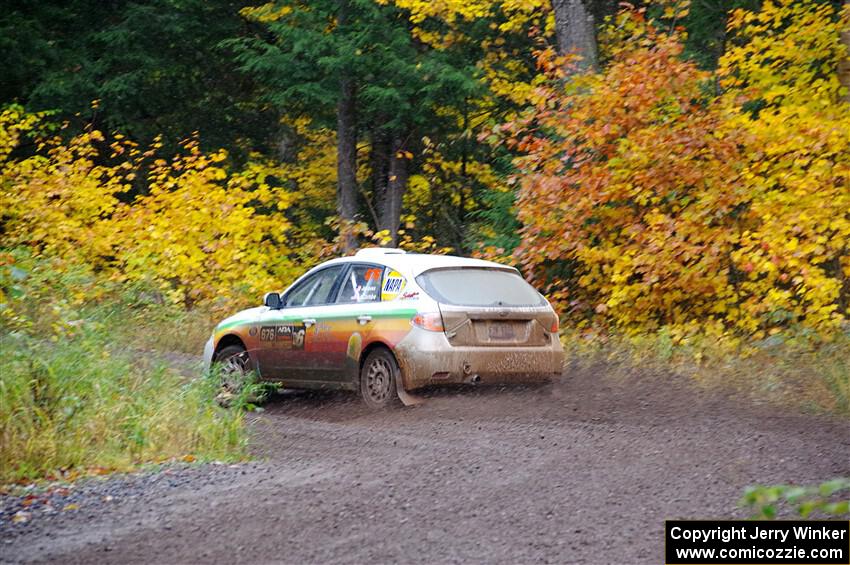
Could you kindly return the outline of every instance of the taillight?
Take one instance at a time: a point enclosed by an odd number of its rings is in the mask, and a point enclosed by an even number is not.
[[[559,317],[557,313],[553,311],[552,313],[553,315],[553,320],[552,324],[550,328],[550,333],[557,333],[559,330]]]
[[[419,313],[414,316],[411,321],[413,325],[429,331],[440,332],[444,330],[441,314],[437,312],[435,313]]]

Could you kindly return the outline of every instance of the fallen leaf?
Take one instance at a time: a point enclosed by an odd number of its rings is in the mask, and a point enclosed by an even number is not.
[[[31,514],[29,512],[19,511],[14,514],[12,521],[15,523],[22,523],[27,522],[30,518]]]
[[[75,503],[68,503],[70,504],[66,504],[63,508],[63,511],[74,511],[79,509],[79,505]]]

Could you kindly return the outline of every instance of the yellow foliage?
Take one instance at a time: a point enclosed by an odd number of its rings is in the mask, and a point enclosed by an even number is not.
[[[484,52],[483,58],[476,62],[492,95],[512,102],[518,105],[525,105],[532,101],[539,76],[522,77],[527,73],[523,67],[526,54],[509,48],[505,45],[504,34],[521,33],[532,30],[545,37],[554,38],[554,21],[550,0],[504,0],[500,2],[489,0],[376,0],[381,4],[392,4],[408,12],[413,35],[423,42],[437,49],[473,41],[461,31],[459,24],[485,18],[497,20],[490,24],[491,28],[499,33],[495,39],[485,39],[480,45]],[[421,25],[429,19],[435,19],[445,24],[442,31],[436,31]],[[487,101],[478,101],[485,106]]]
[[[843,21],[827,3],[781,1],[765,3],[760,12],[735,11],[729,26],[744,42],[729,49],[721,60],[721,77],[728,90],[722,101],[728,114],[726,127],[736,135],[742,147],[743,160],[737,189],[751,196],[750,216],[756,219],[741,234],[731,258],[747,275],[741,286],[747,298],[739,306],[750,320],[769,318],[779,325],[789,320],[805,320],[808,326],[826,330],[838,327],[847,316],[846,301],[850,289],[841,268],[850,254],[850,106],[841,100],[841,87],[835,72],[839,59],[848,55],[839,40],[839,31],[849,24],[846,11]],[[747,102],[763,105],[756,115],[743,105]]]
[[[224,151],[202,154],[195,140],[185,146],[186,152],[169,162],[157,162],[149,172],[149,193],[138,197],[131,204],[121,205],[108,224],[119,270],[114,276],[129,280],[148,280],[156,282],[174,302],[191,302],[212,297],[258,296],[263,292],[280,286],[281,277],[287,279],[294,275],[285,258],[287,233],[291,226],[282,214],[293,201],[289,194],[257,180],[257,170],[250,170],[249,174],[229,174],[222,164],[227,157]]]
[[[108,159],[99,149],[105,144],[104,135],[93,129],[64,142],[58,136],[38,140],[41,150],[31,157],[15,159],[12,152],[20,141],[21,133],[35,128],[42,118],[13,108],[0,115],[0,156],[0,202],[3,230],[0,244],[4,247],[26,246],[37,253],[91,266],[110,280],[149,283],[174,302],[185,303],[215,299],[255,300],[262,292],[281,287],[297,274],[293,265],[292,238],[309,239],[292,227],[285,214],[296,198],[289,190],[269,180],[283,172],[254,161],[239,173],[227,169],[227,155],[223,150],[204,154],[195,139],[185,142],[180,154],[168,161],[157,156],[158,143],[142,154],[133,143],[116,135]],[[146,193],[133,193],[132,182],[141,171],[147,173]],[[308,196],[312,189],[304,176],[293,180],[300,183]]]
[[[105,140],[99,131],[89,131],[74,137],[66,144],[57,136],[38,141],[44,151],[20,160],[9,159],[11,151],[21,142],[20,133],[35,127],[40,117],[11,108],[0,115],[0,138],[5,143],[0,154],[5,158],[0,164],[0,201],[4,226],[3,242],[5,246],[27,245],[37,252],[57,256],[90,259],[93,265],[98,266],[111,249],[103,230],[103,220],[109,217],[118,203],[117,195],[129,189],[128,163],[115,166],[99,164],[97,145]]]
[[[287,214],[296,228],[289,233],[289,240],[294,251],[305,265],[314,262],[318,235],[326,229],[328,220],[336,215],[337,161],[335,131],[312,127],[309,119],[299,118],[286,123],[292,133],[291,137],[299,140],[295,153],[290,160],[275,160],[252,154],[252,162],[247,165],[242,175],[253,175],[258,183],[266,183],[275,178],[286,187],[290,201]],[[360,159],[357,178],[366,178],[368,174],[368,163],[366,159]]]
[[[410,12],[410,21],[415,25],[414,34],[424,37],[425,31],[418,26],[429,18],[438,19],[452,26],[459,21],[472,21],[499,15],[505,20],[497,25],[499,31],[506,33],[519,32],[534,24],[540,27],[546,27],[548,32],[555,31],[547,25],[551,12],[551,2],[547,0],[504,0],[500,2],[489,0],[376,0],[382,4],[392,3]],[[446,36],[433,35],[435,46],[439,46],[440,40],[445,41]]]
[[[293,10],[291,6],[280,6],[273,2],[269,2],[259,6],[253,7],[249,6],[241,9],[240,13],[243,17],[264,23],[277,21],[289,15]]]

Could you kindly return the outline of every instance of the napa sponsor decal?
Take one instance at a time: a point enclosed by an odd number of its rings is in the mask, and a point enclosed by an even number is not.
[[[393,300],[399,296],[403,290],[406,284],[406,279],[399,273],[393,270],[389,270],[385,277],[381,294],[381,300],[386,301]]]

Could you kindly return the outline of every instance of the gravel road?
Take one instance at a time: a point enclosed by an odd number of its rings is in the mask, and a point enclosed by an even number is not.
[[[65,563],[214,562],[375,563],[662,563],[664,518],[744,517],[736,502],[745,486],[755,483],[811,483],[850,473],[850,423],[844,420],[787,413],[768,408],[739,405],[735,400],[696,390],[663,376],[639,375],[616,379],[600,366],[567,371],[562,382],[546,388],[490,388],[431,391],[422,407],[370,413],[352,396],[333,394],[282,395],[251,419],[253,462],[237,465],[184,465],[158,472],[86,481],[23,510],[20,497],[0,497],[0,561],[49,561]],[[28,522],[11,523],[13,513],[26,510]]]

